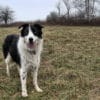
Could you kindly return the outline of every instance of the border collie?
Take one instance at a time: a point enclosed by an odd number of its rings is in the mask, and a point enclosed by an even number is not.
[[[39,24],[34,24],[32,25],[28,24],[24,24],[19,27],[20,31],[20,36],[14,34],[10,35],[7,36],[4,41],[3,46],[3,52],[6,65],[7,73],[8,76],[10,76],[9,68],[9,64],[11,60],[15,62],[15,63],[19,65],[18,69],[19,69],[20,78],[21,82],[22,94],[23,97],[27,97],[28,96],[27,92],[26,81],[28,69],[31,69],[33,78],[33,83],[35,87],[36,91],[41,92],[42,92],[42,89],[39,88],[37,81],[38,74],[38,70],[40,65],[40,58],[43,45],[42,30],[43,27]]]

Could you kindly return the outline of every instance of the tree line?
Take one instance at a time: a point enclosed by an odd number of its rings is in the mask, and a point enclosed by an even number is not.
[[[56,6],[56,11],[52,11],[47,17],[46,21],[49,23],[53,24],[57,23],[55,24],[69,24],[67,25],[80,24],[78,25],[83,24],[100,24],[100,10],[99,6],[100,4],[100,0],[59,0],[59,1]]]
[[[45,21],[38,21],[39,23],[48,24],[55,24],[70,25],[100,25],[100,9],[99,4],[100,6],[100,0],[59,0],[56,5],[56,7],[55,5],[56,11],[54,11],[50,12],[49,16],[48,14]],[[6,26],[9,22],[12,26],[16,25],[16,26],[21,24],[24,22],[13,22],[14,20],[14,11],[9,7],[1,7],[0,5],[0,24],[5,24]]]

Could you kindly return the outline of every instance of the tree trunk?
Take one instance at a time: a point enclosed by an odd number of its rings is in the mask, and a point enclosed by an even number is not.
[[[86,14],[86,18],[89,22],[90,20],[90,1],[89,0],[85,0],[85,4]]]
[[[4,20],[5,25],[6,24],[8,24],[8,19],[6,17]]]

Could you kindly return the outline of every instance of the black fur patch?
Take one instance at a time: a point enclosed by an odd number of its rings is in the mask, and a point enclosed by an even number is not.
[[[42,38],[42,29],[43,27],[39,24],[33,24],[35,25],[31,25],[31,29],[34,35],[40,38]]]
[[[5,40],[3,46],[3,52],[5,60],[8,54],[9,52],[11,56],[13,61],[14,61],[18,64],[20,65],[20,57],[18,52],[17,45],[19,37],[18,35],[8,35]]]
[[[35,36],[40,37],[38,38],[42,38],[42,28],[44,27],[39,24],[32,24],[34,25],[30,25],[31,29],[31,30]],[[29,24],[24,24],[20,26],[19,29],[22,28],[21,31],[21,36],[23,37],[27,35],[28,35],[29,29]]]
[[[27,35],[28,35],[29,29],[29,24],[24,24],[20,26],[19,29],[22,28],[21,31],[21,36],[23,37]]]

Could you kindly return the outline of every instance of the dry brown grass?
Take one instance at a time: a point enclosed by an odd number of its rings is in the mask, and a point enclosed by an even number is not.
[[[1,40],[0,47],[0,55],[1,53],[0,60],[0,100],[51,100],[100,100],[100,28],[98,27],[76,27],[56,26],[46,26],[43,31],[44,31],[44,50],[42,56],[41,66],[39,72],[39,83],[41,87],[45,91],[42,93],[37,93],[34,89],[32,85],[32,81],[30,76],[29,74],[28,83],[27,82],[28,86],[29,97],[25,99],[21,97],[20,93],[21,91],[20,86],[20,82],[18,74],[18,72],[16,72],[16,67],[11,68],[11,79],[9,79],[6,75],[6,70],[2,55],[2,44],[4,39],[7,34],[14,33],[18,32],[16,28],[1,28],[0,31],[0,42]]]

